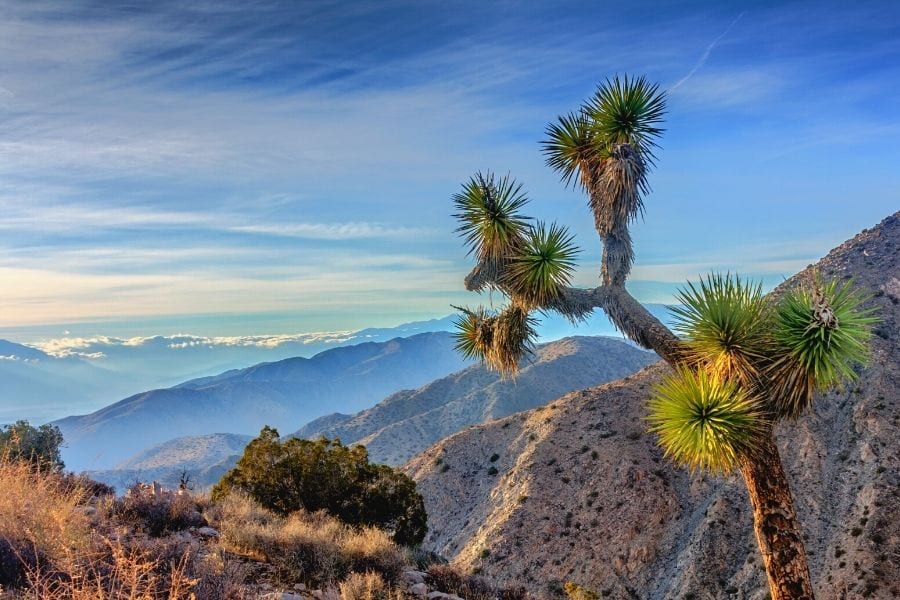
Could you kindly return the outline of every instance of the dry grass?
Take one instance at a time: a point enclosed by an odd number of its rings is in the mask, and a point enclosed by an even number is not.
[[[87,551],[91,544],[91,533],[90,520],[80,509],[88,499],[83,487],[66,484],[59,476],[38,472],[24,462],[12,462],[0,459],[0,538],[9,551],[15,553],[15,548],[20,548],[42,562],[53,562],[63,560],[73,552]]]
[[[386,600],[391,596],[387,585],[383,579],[379,574],[372,572],[365,573],[352,573],[339,585],[340,597],[341,600]]]
[[[126,498],[98,497],[88,481],[37,471],[25,464],[0,461],[0,600],[241,600],[254,596],[253,587],[246,584],[256,573],[284,584],[304,583],[329,591],[330,598],[348,600],[400,600],[405,596],[394,585],[407,562],[406,551],[379,528],[352,528],[323,513],[312,514],[300,512],[283,518],[266,510],[247,498],[233,493],[220,503],[210,504],[186,495],[135,493]],[[204,524],[207,518],[220,533],[218,541],[203,541],[187,527]],[[205,519],[197,511],[204,508]]]
[[[241,599],[243,575],[233,562],[213,552],[200,553],[200,544],[187,533],[159,538],[148,537],[142,533],[143,526],[117,519],[116,501],[109,499],[97,500],[90,481],[35,470],[26,463],[0,460],[0,598],[64,600],[186,600]]]
[[[406,563],[405,553],[393,542],[389,535],[382,530],[370,527],[366,527],[356,531],[349,531],[342,541],[342,550],[350,566],[350,570],[356,572],[375,572],[381,575],[389,582],[393,582],[398,579]]]
[[[310,514],[301,511],[286,517],[280,517],[262,508],[247,497],[231,493],[207,515],[220,532],[222,545],[227,550],[269,562],[274,566],[276,578],[285,583],[301,582],[314,585],[340,581],[353,572],[374,572],[388,581],[395,581],[405,563],[405,552],[384,532],[375,528],[354,529],[323,513]]]

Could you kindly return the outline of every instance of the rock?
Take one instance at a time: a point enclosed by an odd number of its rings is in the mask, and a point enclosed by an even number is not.
[[[87,516],[93,516],[97,511],[95,507],[91,506],[80,506],[75,508],[73,512]]]
[[[293,586],[293,589],[297,591],[305,591],[306,589],[306,585],[302,583],[298,583]]]
[[[272,592],[261,596],[261,600],[304,600],[303,596],[289,592]]]
[[[464,600],[457,595],[449,594],[437,591],[433,591],[427,594],[427,598],[430,600]]]
[[[201,528],[197,529],[197,534],[205,538],[219,538],[219,532],[215,529],[211,527],[206,526]]]
[[[424,597],[428,595],[428,588],[424,582],[419,582],[411,585],[408,589],[410,593],[417,596]]]
[[[413,584],[424,583],[425,581],[426,574],[422,572],[414,570],[407,570],[403,572],[402,577],[408,584]]]

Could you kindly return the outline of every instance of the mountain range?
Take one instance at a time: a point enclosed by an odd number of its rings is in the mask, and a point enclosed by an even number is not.
[[[72,407],[93,405],[99,398],[115,399],[133,390],[136,383],[133,377],[127,373],[116,372],[96,365],[86,359],[75,356],[54,356],[36,348],[0,339],[0,424],[25,419],[34,422],[42,422],[53,416],[71,411]]]
[[[604,597],[654,600],[692,598],[737,598],[763,600],[769,594],[753,531],[748,497],[742,481],[734,474],[723,477],[692,473],[665,460],[645,421],[645,403],[652,387],[670,369],[660,362],[620,381],[568,394],[544,406],[463,430],[414,457],[404,468],[416,480],[429,516],[429,531],[423,548],[440,553],[464,570],[477,570],[494,582],[525,586],[538,597],[558,597],[565,582],[572,581]],[[900,424],[900,216],[899,212],[837,248],[817,264],[785,283],[792,286],[816,269],[824,276],[848,280],[871,293],[881,321],[874,330],[871,361],[856,383],[817,398],[812,413],[778,426],[776,433],[804,532],[817,599],[900,598]]]
[[[304,437],[338,437],[347,444],[360,443],[367,446],[372,460],[392,464],[402,463],[432,443],[467,426],[540,405],[569,391],[618,378],[656,360],[656,356],[619,340],[604,338],[575,337],[539,345],[530,360],[525,361],[520,376],[514,380],[504,379],[480,365],[473,365],[417,388],[393,393],[381,402],[354,415],[335,413],[314,419],[293,435]],[[229,433],[175,438],[149,448],[109,468],[89,471],[91,476],[123,490],[137,480],[157,480],[166,485],[175,485],[184,471],[198,487],[206,487],[216,482],[237,460],[250,436]],[[180,388],[204,387],[232,380],[238,375],[250,377],[252,370],[184,383]],[[343,376],[354,377],[359,369],[347,369]],[[334,354],[347,354],[349,349],[335,349]],[[371,369],[381,369],[381,364],[370,364]]]
[[[151,389],[168,388],[186,380],[208,376],[262,362],[271,362],[298,357],[310,357],[327,349],[369,342],[381,342],[422,333],[453,330],[454,315],[402,324],[395,327],[368,328],[357,331],[341,331],[289,334],[220,336],[204,336],[181,334],[122,338],[103,336],[47,338],[27,345],[0,339],[0,424],[21,419],[42,423],[69,415],[93,412],[125,397]],[[604,315],[598,312],[576,327],[563,318],[552,315],[542,319],[538,329],[540,341],[549,341],[572,335],[615,335],[615,329]],[[663,305],[651,304],[647,307],[655,314],[665,318],[666,310]]]
[[[658,360],[657,356],[619,340],[603,337],[571,337],[539,346],[530,360],[525,360],[516,379],[504,379],[482,365],[475,365],[432,382],[418,389],[397,392],[376,405],[353,415],[331,414],[311,422],[294,435],[302,437],[338,437],[345,443],[358,443],[366,446],[372,460],[393,465],[402,464],[435,442],[464,428],[542,405],[568,392],[620,378]]]
[[[75,470],[104,470],[149,447],[175,438],[226,432],[253,436],[266,424],[289,431],[327,412],[337,410],[351,412],[360,410],[401,389],[414,388],[459,369],[469,364],[455,351],[452,333],[432,332],[381,342],[369,342],[328,350],[309,358],[297,357],[226,372],[219,375],[192,380],[173,387],[153,390],[134,395],[88,415],[70,417],[54,422],[61,430],[66,441],[63,457],[68,467]]]
[[[49,339],[29,346],[0,339],[0,424],[21,419],[42,423],[69,415],[95,411],[123,398],[145,390],[169,387],[184,381],[262,362],[270,362],[297,357],[309,357],[332,348],[368,342],[381,342],[432,331],[449,331],[452,327],[452,316],[385,328],[371,328],[355,331],[275,335],[213,337],[178,334],[123,339],[105,336]]]

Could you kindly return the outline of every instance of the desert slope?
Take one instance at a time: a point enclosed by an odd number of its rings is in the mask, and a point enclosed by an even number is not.
[[[621,381],[568,395],[547,406],[462,431],[428,449],[405,466],[424,494],[431,523],[425,546],[446,555],[462,567],[478,569],[496,580],[526,584],[541,596],[556,596],[563,581],[574,581],[611,598],[671,599],[692,598],[767,598],[765,579],[752,531],[748,501],[740,479],[693,476],[663,459],[653,437],[645,433],[643,406],[651,385],[667,370],[661,363]],[[813,579],[820,599],[900,597],[900,520],[900,343],[900,213],[833,250],[818,266],[825,276],[853,277],[858,285],[871,290],[883,320],[873,337],[872,360],[858,385],[818,398],[814,414],[779,427],[778,438],[808,544]]]
[[[505,379],[481,365],[475,365],[430,383],[416,390],[405,390],[392,395],[373,407],[348,418],[344,415],[330,415],[321,421],[322,427],[308,426],[298,433],[306,437],[338,437],[346,443],[360,443],[366,446],[373,460],[394,465],[403,463],[436,441],[468,426],[540,406],[565,393],[613,380],[634,372],[658,359],[656,355],[637,348],[621,340],[603,337],[571,337],[538,346],[532,359],[525,360],[517,379]]]

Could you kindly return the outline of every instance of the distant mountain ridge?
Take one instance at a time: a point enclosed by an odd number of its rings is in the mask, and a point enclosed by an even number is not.
[[[70,469],[108,470],[124,459],[154,445],[179,437],[227,432],[254,436],[264,424],[290,431],[330,410],[357,411],[400,389],[416,387],[464,367],[469,363],[454,350],[453,336],[447,332],[431,332],[380,342],[370,342],[328,350],[309,358],[293,358],[254,366],[187,382],[176,387],[153,390],[132,396],[88,415],[68,417],[57,422],[67,442],[62,455]]]
[[[147,482],[156,481],[174,490],[185,476],[193,489],[203,489],[218,481],[226,471],[233,466],[253,436],[230,434],[211,434],[177,438],[149,448],[107,470],[86,472],[89,476],[115,487],[118,493],[123,493],[137,481]]]
[[[622,377],[658,360],[657,356],[619,340],[602,337],[572,337],[539,345],[532,360],[525,361],[516,380],[505,380],[482,365],[475,365],[432,382],[416,390],[403,390],[388,397],[378,404],[354,415],[331,414],[311,422],[294,434],[300,437],[338,437],[345,443],[358,443],[366,446],[373,461],[394,465],[401,464],[436,441],[468,426],[539,406],[565,393]]]
[[[0,423],[25,418],[37,424],[69,415],[94,411],[124,397],[151,389],[166,388],[186,380],[262,362],[271,362],[294,357],[309,357],[328,349],[368,342],[382,342],[432,331],[449,331],[452,327],[452,317],[405,323],[395,327],[369,328],[357,331],[310,333],[301,334],[210,337],[182,334],[124,339],[102,336],[49,339],[40,344],[27,345],[0,339]]]

